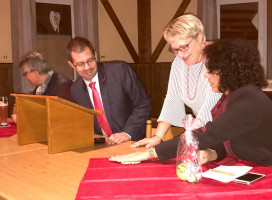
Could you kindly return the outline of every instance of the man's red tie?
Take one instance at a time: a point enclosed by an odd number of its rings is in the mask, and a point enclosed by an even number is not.
[[[113,134],[111,130],[107,121],[107,119],[103,107],[99,94],[96,89],[95,87],[95,83],[97,82],[91,82],[89,85],[92,90],[94,106],[95,109],[99,110],[103,110],[103,114],[102,115],[98,115],[96,116],[98,121],[99,125],[104,132],[105,133],[109,136],[111,136]]]

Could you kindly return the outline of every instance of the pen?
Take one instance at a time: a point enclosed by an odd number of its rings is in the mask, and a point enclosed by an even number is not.
[[[219,170],[215,169],[210,169],[210,171],[211,171],[223,174],[231,176],[234,176],[234,174],[232,173]]]

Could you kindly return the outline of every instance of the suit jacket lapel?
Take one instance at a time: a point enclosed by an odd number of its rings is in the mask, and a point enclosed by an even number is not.
[[[43,94],[44,95],[53,95],[51,94],[55,93],[56,87],[57,86],[59,85],[56,85],[57,80],[57,76],[56,72],[53,72],[53,74],[50,81],[49,82],[46,89]]]
[[[103,105],[106,115],[107,120],[111,128],[111,122],[110,107],[109,96],[108,89],[107,78],[104,67],[103,63],[97,63],[98,69],[98,75],[100,90],[102,98]]]
[[[83,79],[81,78],[80,82],[81,80],[82,89],[81,87],[83,96],[81,99],[82,101],[82,105],[91,109],[95,109],[94,108],[90,99],[90,98],[87,87]]]

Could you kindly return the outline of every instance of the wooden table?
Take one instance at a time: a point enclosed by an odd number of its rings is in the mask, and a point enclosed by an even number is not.
[[[272,101],[272,88],[265,88],[267,89],[263,89],[264,93],[268,95],[268,96]]]
[[[20,146],[17,145],[17,136],[15,135],[7,138],[0,138],[0,200],[4,199],[13,200],[70,200],[74,199],[80,182],[88,165],[90,158],[107,157],[135,152],[141,150],[145,151],[145,148],[131,148],[128,146],[134,142],[126,142],[119,145],[114,145],[100,144],[93,147],[55,154],[48,154],[47,144],[38,143]]]

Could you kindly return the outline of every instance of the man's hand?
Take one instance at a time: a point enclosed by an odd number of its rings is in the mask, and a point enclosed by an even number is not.
[[[113,144],[119,144],[126,141],[130,140],[130,138],[127,134],[120,132],[121,133],[116,133],[111,135],[108,140],[107,143],[112,145]]]

